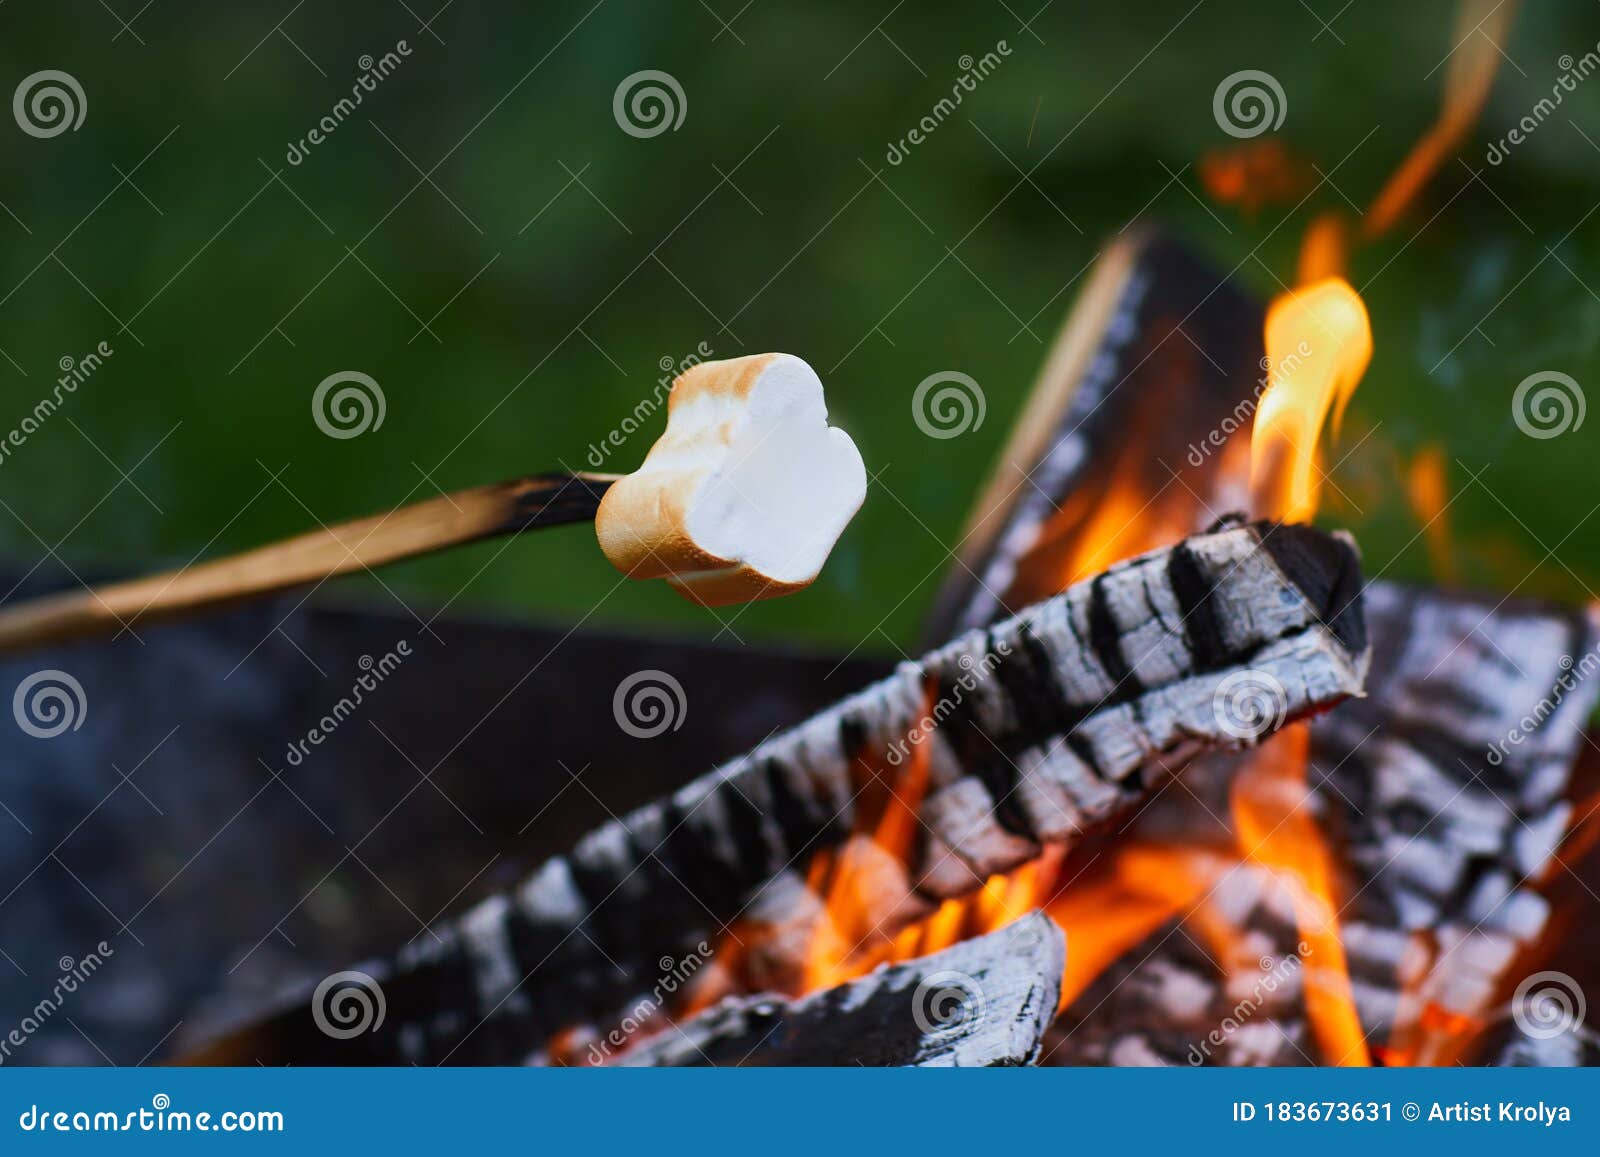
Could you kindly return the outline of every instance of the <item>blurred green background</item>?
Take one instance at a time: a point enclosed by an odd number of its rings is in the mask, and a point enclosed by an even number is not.
[[[17,427],[70,359],[108,341],[115,354],[0,466],[0,549],[18,564],[101,575],[187,561],[457,487],[583,460],[675,361],[705,342],[719,357],[778,348],[805,356],[825,377],[834,420],[854,434],[877,481],[817,586],[804,595],[710,616],[656,584],[620,585],[585,531],[574,529],[458,551],[338,586],[380,604],[484,611],[891,651],[910,644],[973,497],[1096,250],[1135,216],[1165,223],[1260,294],[1291,278],[1302,230],[1318,210],[1365,205],[1435,114],[1453,37],[1454,3],[1047,3],[779,3],[775,0],[489,6],[421,0],[316,5],[13,1],[0,10],[5,91],[40,69],[64,69],[82,84],[88,112],[79,130],[39,140],[1,122],[0,431]],[[1484,154],[1600,37],[1600,7],[1577,1],[1524,4],[1483,122],[1392,236],[1358,253],[1351,271],[1373,314],[1377,355],[1352,409],[1351,431],[1372,433],[1338,475],[1358,507],[1324,512],[1360,532],[1371,572],[1422,580],[1431,570],[1398,466],[1429,443],[1447,454],[1459,578],[1467,585],[1582,598],[1600,585],[1600,522],[1591,518],[1596,420],[1548,442],[1521,436],[1510,419],[1512,390],[1535,370],[1600,380],[1600,79],[1582,85],[1499,167]],[[1195,164],[1230,141],[1212,117],[1213,89],[1237,69],[1270,70],[1286,91],[1282,142],[1331,180],[1297,212],[1204,204]],[[911,391],[940,369],[972,374],[988,398],[984,425],[948,442],[927,439],[911,420]],[[385,424],[351,441],[323,437],[311,419],[312,390],[340,369],[370,373],[387,396]],[[687,98],[682,126],[646,140],[626,134],[612,115],[616,86],[643,68],[670,72]],[[362,64],[405,40],[411,55],[298,166],[285,153],[351,90]],[[998,41],[1011,54],[901,165],[885,154]],[[660,428],[660,417],[606,464],[630,470]]]

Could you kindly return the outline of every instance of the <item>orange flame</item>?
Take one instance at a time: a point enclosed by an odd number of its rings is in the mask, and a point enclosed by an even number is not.
[[[1307,724],[1292,724],[1263,746],[1237,775],[1232,788],[1232,812],[1245,856],[1273,873],[1289,886],[1305,957],[1305,1008],[1323,1059],[1338,1065],[1369,1066],[1371,1059],[1354,1002],[1337,913],[1333,857],[1309,808],[1307,781],[1310,736]]]
[[[1446,509],[1449,503],[1446,460],[1442,448],[1431,444],[1419,451],[1410,463],[1407,478],[1407,495],[1410,506],[1422,529],[1427,545],[1433,575],[1436,581],[1449,585],[1458,585],[1458,575]]]
[[[1452,156],[1483,110],[1499,67],[1503,44],[1516,11],[1516,0],[1464,0],[1459,7],[1452,39],[1453,48],[1446,74],[1440,113],[1435,123],[1420,140],[1378,194],[1365,217],[1363,231],[1367,239],[1379,238],[1390,230],[1442,164]]]
[[[1335,429],[1372,356],[1372,333],[1366,309],[1357,291],[1341,278],[1331,278],[1278,297],[1269,309],[1264,331],[1270,381],[1256,411],[1251,443],[1251,490],[1253,507],[1258,515],[1288,521],[1308,521],[1316,511],[1322,473],[1318,461],[1318,444],[1324,423],[1332,410]]]

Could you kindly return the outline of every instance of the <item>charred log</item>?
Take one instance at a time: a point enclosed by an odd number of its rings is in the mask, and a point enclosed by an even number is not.
[[[973,631],[677,792],[591,833],[567,856],[550,861],[515,891],[491,898],[464,916],[454,934],[367,969],[386,989],[390,1019],[380,1031],[341,1041],[322,1034],[305,1002],[204,1054],[208,1059],[505,1062],[522,1058],[551,1033],[577,1020],[596,1021],[649,984],[659,961],[721,931],[774,877],[851,834],[858,797],[887,761],[926,759],[930,787],[920,812],[925,832],[909,863],[911,888],[928,902],[967,893],[989,876],[1032,859],[1044,842],[1069,843],[1135,800],[1198,751],[1247,745],[1278,724],[1325,709],[1359,690],[1368,655],[1355,553],[1347,541],[1303,526],[1230,526],[1120,565],[985,631]],[[1239,707],[1230,697],[1241,686],[1266,700]]]
[[[1034,914],[996,932],[910,962],[882,967],[865,977],[794,1001],[768,996],[731,998],[624,1055],[620,1064],[634,1066],[876,1066],[969,1067],[1017,1066],[1034,1063],[1055,1013],[1065,953],[1062,931],[1045,916]]]
[[[1488,1017],[1512,980],[1511,967],[1545,929],[1549,905],[1529,883],[1545,872],[1567,824],[1566,787],[1599,686],[1576,673],[1575,662],[1594,662],[1596,626],[1579,611],[1524,603],[1495,603],[1373,583],[1365,606],[1375,642],[1368,697],[1343,704],[1313,726],[1313,805],[1349,870],[1342,927],[1354,1001],[1364,1030],[1395,1059],[1431,1062],[1453,1059],[1462,1042],[1439,1039],[1422,1021],[1430,1006],[1461,1024]],[[1262,969],[1229,974],[1206,949],[1169,925],[1075,1000],[1052,1035],[1052,1061],[1067,1064],[1306,1064],[1320,1059],[1306,1029],[1299,968],[1263,989],[1279,962],[1293,956],[1298,939],[1286,895],[1266,874],[1242,865],[1214,898],[1243,937],[1241,957],[1263,960]],[[1218,757],[1188,770],[1189,793],[1168,793],[1142,815],[1131,837],[1202,839],[1230,847],[1234,835],[1216,818],[1226,816],[1230,758]],[[1524,1046],[1521,1057],[1553,1055],[1555,1046]]]

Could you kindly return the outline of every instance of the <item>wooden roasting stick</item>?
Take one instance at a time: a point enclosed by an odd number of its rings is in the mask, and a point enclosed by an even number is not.
[[[898,746],[928,760],[929,788],[920,811],[922,837],[906,868],[924,911],[1038,855],[1044,842],[1068,844],[1143,796],[1195,752],[1250,744],[1272,729],[1360,693],[1368,656],[1355,551],[1346,538],[1299,526],[1258,523],[1226,527],[1129,561],[984,631],[972,631],[658,802],[598,829],[508,893],[492,897],[464,915],[444,941],[406,949],[393,961],[366,966],[388,994],[388,1019],[379,1031],[338,1042],[319,1032],[307,1000],[205,1052],[204,1060],[508,1063],[527,1057],[551,1034],[576,1022],[600,1023],[628,997],[649,990],[663,959],[715,935],[769,884],[851,833],[861,778]]]
[[[1046,1030],[1054,1020],[1065,959],[1065,938],[1060,928],[1045,915],[1034,913],[990,934],[913,961],[881,968],[862,978],[794,1001],[768,996],[731,998],[622,1054],[618,1064],[636,1067],[771,1067],[860,1065],[870,1067],[1011,1067],[1032,1064],[1038,1057]]]
[[[247,552],[147,578],[59,594],[0,609],[0,652],[61,642],[297,587],[459,545],[550,526],[593,520],[600,547],[618,569],[634,578],[662,578],[690,600],[713,606],[790,594],[809,585],[865,497],[865,466],[847,433],[828,425],[821,381],[805,362],[788,354],[762,354],[696,365],[677,378],[668,399],[668,427],[632,475],[552,472],[464,490],[377,515],[339,524]]]
[[[0,610],[0,652],[57,643],[170,618],[207,607],[220,606],[431,553],[449,547],[531,529],[592,520],[606,492],[620,475],[549,473],[458,491],[382,514],[344,522],[243,553],[144,578],[46,596]]]

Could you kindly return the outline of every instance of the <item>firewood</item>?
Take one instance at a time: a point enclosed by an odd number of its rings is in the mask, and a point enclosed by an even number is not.
[[[821,382],[805,361],[783,353],[696,364],[675,381],[668,400],[669,427],[633,475],[552,472],[466,489],[173,572],[50,596],[0,609],[0,653],[109,632],[304,585],[469,543],[545,527],[594,520],[602,550],[618,568],[635,577],[664,577],[690,601],[718,605],[792,593],[810,584],[864,497],[866,474],[848,434],[827,425]]]
[[[349,1060],[451,1058],[493,1062],[525,1056],[535,1043],[575,1020],[599,1018],[647,984],[661,957],[718,934],[769,881],[851,833],[860,783],[897,750],[928,762],[930,787],[921,812],[929,830],[907,865],[912,889],[933,900],[972,891],[988,876],[1031,859],[1044,842],[1069,843],[1137,800],[1199,750],[1247,746],[1284,722],[1325,709],[1360,690],[1368,654],[1355,551],[1346,539],[1300,526],[1252,524],[1228,527],[1124,563],[987,631],[973,631],[681,789],[589,834],[568,856],[549,861],[511,894],[494,897],[465,916],[445,944],[420,945],[378,970],[406,999],[389,998],[390,1019],[381,1032],[338,1043],[318,1036],[304,1004],[235,1044],[246,1054]],[[1232,693],[1242,687],[1265,697],[1236,714]]]
[[[1057,924],[1036,913],[990,934],[906,963],[884,966],[860,979],[792,1001],[773,996],[733,997],[624,1054],[618,1063],[628,1066],[842,1066],[994,1067],[1033,1064],[1046,1029],[1054,1018],[1065,954],[1065,940]]]
[[[1548,904],[1528,882],[1544,873],[1567,822],[1567,780],[1583,742],[1581,724],[1600,697],[1600,686],[1571,669],[1576,657],[1592,656],[1600,638],[1595,623],[1579,611],[1531,602],[1488,600],[1416,590],[1381,582],[1370,585],[1364,599],[1374,647],[1367,697],[1347,702],[1317,721],[1312,730],[1312,803],[1348,872],[1341,926],[1357,1012],[1375,1044],[1393,1043],[1410,1059],[1427,1060],[1433,1042],[1417,1023],[1428,1003],[1469,1019],[1485,1017],[1503,999],[1514,962],[1535,943],[1547,924]],[[1194,1050],[1230,1016],[1253,974],[1226,982],[1207,953],[1168,926],[1075,1000],[1052,1035],[1053,1063],[1301,1064],[1318,1059],[1308,1038],[1297,984],[1279,985],[1270,1004],[1254,1009],[1248,1021],[1271,1031],[1227,1036],[1220,1046]],[[1207,840],[1226,848],[1233,835],[1212,817],[1226,816],[1231,757],[1224,755],[1189,768],[1185,793],[1167,793],[1140,816],[1128,838]],[[1284,959],[1299,940],[1281,890],[1253,868],[1237,870],[1230,912],[1261,957]],[[1177,985],[1193,997],[1180,1008],[1160,996]]]

